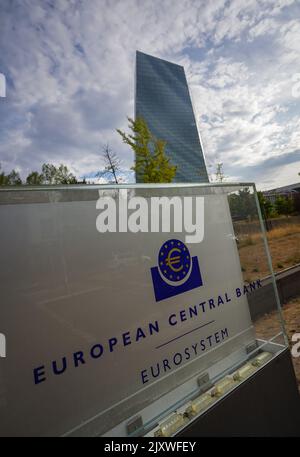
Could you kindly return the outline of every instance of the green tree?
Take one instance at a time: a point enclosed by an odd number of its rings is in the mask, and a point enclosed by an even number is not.
[[[37,172],[38,171],[33,171],[27,176],[26,180],[26,184],[31,185],[39,185],[43,184],[43,175]]]
[[[265,199],[264,206],[265,213],[267,218],[274,216],[274,208],[270,200],[269,199]]]
[[[36,171],[31,172],[26,179],[26,184],[30,185],[53,184],[76,184],[77,180],[75,176],[68,170],[67,166],[62,164],[56,167],[52,164],[43,164],[41,174]],[[1,163],[0,165],[0,185],[4,186],[13,185],[21,185],[22,181],[18,172],[17,173],[14,169],[8,174],[1,170]]]
[[[240,192],[229,195],[229,203],[231,212],[233,217],[239,219],[245,219],[254,217],[257,214],[255,201],[254,194],[250,192],[249,188],[245,188],[238,191]]]
[[[11,186],[21,185],[22,183],[22,181],[18,172],[17,173],[14,169],[8,174],[6,174],[3,170],[0,174],[0,185],[5,186],[6,186],[13,185]],[[0,168],[1,170],[1,166],[0,164]]]
[[[278,214],[287,215],[291,214],[293,211],[293,199],[289,197],[277,196],[275,202],[275,207]]]
[[[262,213],[265,219],[272,217],[274,214],[274,208],[270,200],[266,198],[265,197],[261,191],[258,191],[257,193]]]
[[[122,138],[123,142],[131,147],[135,153],[135,163],[132,168],[141,181],[147,183],[171,183],[175,176],[177,168],[171,164],[165,153],[166,142],[163,140],[155,138],[151,132],[146,122],[142,117],[138,117],[135,121],[128,117],[128,126],[131,132],[132,133],[127,134],[119,129],[116,130]]]
[[[42,167],[42,182],[46,184],[57,184],[56,181],[56,176],[57,170],[55,166],[53,164],[45,163]]]
[[[17,173],[14,169],[9,173],[8,177],[9,185],[21,185],[22,183],[22,181],[18,172]]]
[[[47,184],[76,184],[77,180],[75,176],[68,170],[67,166],[62,164],[58,166],[60,167],[56,167],[52,164],[46,163],[42,167],[42,183]]]
[[[1,171],[0,174],[0,185],[2,186],[9,185],[8,180],[8,178],[4,171]],[[1,168],[1,163],[0,166],[0,171],[2,167]]]
[[[65,165],[61,164],[57,169],[56,179],[57,183],[66,184],[77,184],[77,180],[75,176],[71,173]]]

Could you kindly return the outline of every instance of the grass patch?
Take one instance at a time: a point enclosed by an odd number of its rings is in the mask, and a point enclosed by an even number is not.
[[[292,224],[291,226],[283,227],[268,232],[268,244],[272,260],[274,272],[281,271],[285,268],[290,268],[300,263],[300,225]],[[262,278],[270,274],[265,248],[261,235],[255,233],[241,240],[239,239],[238,245],[239,253],[244,278],[247,282],[257,279],[258,275]]]
[[[283,238],[297,234],[300,234],[300,224],[292,224],[284,227],[275,228],[267,232],[267,237],[268,241],[271,241],[277,239]],[[254,245],[262,242],[262,236],[260,232],[256,233],[249,235],[240,235],[239,240],[238,246],[241,248],[248,246]]]
[[[290,264],[296,264],[300,263],[300,253],[298,252],[295,253],[295,254],[291,256],[286,259],[286,262]]]
[[[292,225],[287,225],[284,227],[279,227],[267,232],[267,236],[268,240],[272,240],[274,239],[281,238],[299,233],[300,233],[300,225],[298,224],[290,224]]]

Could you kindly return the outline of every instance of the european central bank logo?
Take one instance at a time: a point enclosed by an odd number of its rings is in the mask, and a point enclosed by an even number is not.
[[[151,268],[151,272],[155,295],[156,301],[160,301],[188,291],[203,285],[202,279],[199,266],[198,258],[195,256],[191,258],[189,251],[185,244],[179,240],[175,239],[172,239],[165,242],[160,249],[158,257],[158,266]]]

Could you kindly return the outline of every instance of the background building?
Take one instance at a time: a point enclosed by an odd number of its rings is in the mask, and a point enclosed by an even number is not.
[[[273,204],[278,196],[279,196],[296,199],[300,197],[300,183],[284,186],[269,190],[263,192],[264,197],[268,199],[272,202]]]
[[[173,165],[178,166],[174,182],[209,182],[200,139],[188,87],[183,67],[155,57],[137,51],[136,58],[135,114],[135,118],[140,116],[145,119],[151,132],[158,138],[167,141],[165,150]],[[140,182],[139,175],[135,179]]]
[[[290,185],[284,186],[269,190],[263,192],[264,197],[268,200],[273,204],[275,204],[276,200],[278,197],[282,197],[287,199],[291,199],[293,202],[293,211],[300,212],[300,183],[296,183]]]

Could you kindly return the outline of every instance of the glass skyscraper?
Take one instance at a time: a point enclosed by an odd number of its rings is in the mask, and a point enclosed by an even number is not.
[[[137,51],[136,58],[135,114],[135,119],[139,116],[143,117],[147,123],[150,130],[156,137],[167,142],[165,150],[172,164],[178,166],[174,182],[209,182],[199,135],[185,74],[183,67],[155,57]],[[136,177],[137,182],[141,181],[138,175]]]

